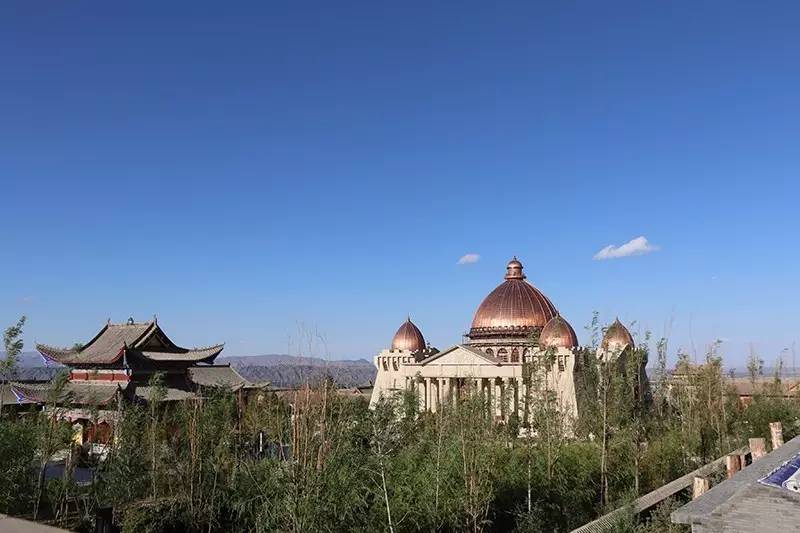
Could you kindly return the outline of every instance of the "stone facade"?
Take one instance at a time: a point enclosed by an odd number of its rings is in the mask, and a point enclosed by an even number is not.
[[[524,363],[507,363],[488,355],[479,348],[469,345],[456,345],[418,361],[411,352],[384,350],[374,358],[378,373],[371,401],[373,408],[381,398],[389,397],[404,390],[412,390],[418,393],[420,410],[435,412],[444,403],[454,401],[471,392],[479,391],[486,395],[494,407],[496,419],[505,420],[514,411],[521,415],[524,409],[524,401],[532,383],[524,378]],[[574,376],[575,368],[575,355],[570,349],[560,348],[552,351],[552,364],[544,363],[545,353],[531,347],[528,358],[524,362],[529,364],[540,384],[538,390],[547,390],[553,393],[563,413],[571,417],[577,416],[577,407]]]

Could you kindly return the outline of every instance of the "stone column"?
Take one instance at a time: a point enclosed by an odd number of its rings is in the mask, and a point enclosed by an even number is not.
[[[481,381],[481,387],[486,403],[485,405],[486,409],[486,414],[494,421],[494,392],[492,389],[492,381],[484,377]]]
[[[494,407],[494,413],[495,417],[502,417],[502,402],[503,394],[501,382],[501,378],[493,378],[492,382],[494,387],[493,393]]]
[[[432,406],[430,401],[431,395],[431,379],[426,377],[424,379],[425,401],[425,410],[430,411]]]
[[[509,407],[507,417],[509,417],[518,412],[518,394],[517,383],[516,378],[508,378],[505,380],[506,384],[506,390],[509,391]]]
[[[419,411],[424,411],[426,408],[426,397],[425,384],[423,380],[419,379],[417,382],[417,390],[419,398]]]

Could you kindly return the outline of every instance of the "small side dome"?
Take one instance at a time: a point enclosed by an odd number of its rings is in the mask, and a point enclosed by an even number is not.
[[[635,350],[635,344],[632,336],[627,328],[617,319],[608,327],[601,343],[601,350],[607,353],[620,353],[629,348]]]
[[[540,333],[539,342],[540,347],[545,349],[550,348],[563,348],[572,349],[578,346],[578,340],[575,331],[567,321],[558,314],[549,320]]]
[[[421,332],[413,322],[408,318],[406,322],[398,329],[393,338],[391,346],[391,350],[402,350],[415,352],[424,350],[426,346],[425,340]]]

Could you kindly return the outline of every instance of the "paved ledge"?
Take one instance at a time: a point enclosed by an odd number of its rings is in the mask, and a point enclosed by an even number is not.
[[[704,532],[720,531],[724,528],[728,531],[794,531],[800,519],[800,494],[784,489],[762,485],[758,481],[800,452],[800,437],[796,437],[782,446],[743,469],[730,479],[719,483],[702,496],[673,512],[671,518],[674,523],[693,525],[693,531]]]

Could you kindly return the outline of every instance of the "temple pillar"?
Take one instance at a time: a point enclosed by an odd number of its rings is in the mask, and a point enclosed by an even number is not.
[[[417,382],[417,387],[419,406],[419,411],[424,411],[426,407],[425,400],[426,400],[425,395],[425,382],[420,378]]]
[[[509,414],[519,414],[519,404],[520,406],[519,397],[519,382],[517,378],[510,378],[509,383],[512,388],[513,393],[512,408]]]
[[[424,378],[425,398],[425,410],[432,411],[431,398],[431,378]]]
[[[494,413],[495,417],[502,417],[502,402],[503,394],[501,382],[501,378],[495,378],[493,379]]]
[[[491,408],[491,403],[490,384],[486,378],[482,378],[479,380],[480,386],[480,392],[482,396],[482,401],[485,402],[487,412],[489,412]]]

